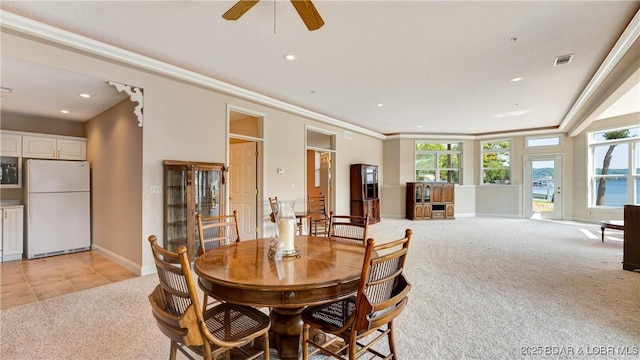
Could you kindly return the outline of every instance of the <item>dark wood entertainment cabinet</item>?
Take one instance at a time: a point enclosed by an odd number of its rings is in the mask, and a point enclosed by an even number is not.
[[[351,215],[360,216],[368,215],[370,225],[380,221],[380,205],[378,183],[378,166],[365,164],[352,164],[350,167],[350,205]]]
[[[406,193],[406,218],[412,220],[449,219],[454,219],[454,193],[455,187],[454,183],[444,182],[407,182]]]
[[[631,271],[640,271],[640,206],[634,205],[624,205],[624,224],[623,269]]]

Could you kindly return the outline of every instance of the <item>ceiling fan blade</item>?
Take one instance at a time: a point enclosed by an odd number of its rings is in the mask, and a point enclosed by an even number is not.
[[[316,30],[323,26],[324,22],[320,15],[311,1],[312,0],[291,0],[291,2],[295,8],[301,18],[307,27],[311,31]]]
[[[234,5],[226,12],[221,16],[227,20],[236,20],[238,19],[256,4],[260,1],[258,0],[240,0]]]

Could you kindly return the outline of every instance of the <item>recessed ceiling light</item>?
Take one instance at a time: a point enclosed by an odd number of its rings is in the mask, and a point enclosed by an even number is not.
[[[293,60],[296,58],[295,55],[289,54],[287,55],[285,55],[285,59],[292,61]]]
[[[86,93],[82,93],[78,94],[80,97],[85,98],[90,98],[91,96],[90,94]]]
[[[381,107],[385,105],[383,103],[379,103],[375,105],[378,107]]]
[[[69,114],[70,112],[71,111],[67,110],[64,109],[59,111],[64,114]]]
[[[518,82],[524,79],[523,77],[516,77],[510,80],[512,82]]]
[[[422,125],[418,125],[417,128],[421,128],[424,126]]]

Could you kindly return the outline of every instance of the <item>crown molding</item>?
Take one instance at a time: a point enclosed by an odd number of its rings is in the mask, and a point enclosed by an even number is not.
[[[560,124],[559,129],[564,131],[574,120],[579,111],[584,107],[588,99],[593,95],[604,80],[611,72],[614,68],[640,35],[640,11],[638,11],[633,18],[603,62],[578,98]]]
[[[45,24],[5,11],[0,11],[0,26],[14,31],[99,56],[177,79],[252,101],[327,124],[356,132],[379,139],[384,140],[386,136],[377,132],[364,128],[312,111],[221,81],[126,50],[110,45],[64,30]]]

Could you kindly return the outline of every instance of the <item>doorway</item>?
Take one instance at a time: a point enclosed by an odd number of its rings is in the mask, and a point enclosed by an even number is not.
[[[306,154],[307,177],[306,196],[315,196],[324,195],[327,215],[334,209],[335,199],[334,190],[335,156],[335,134],[321,130],[308,127],[307,130]]]
[[[562,156],[558,154],[553,155],[545,155],[525,156],[524,199],[525,208],[524,215],[528,218],[557,219],[562,219]]]
[[[259,224],[262,212],[258,204],[262,204],[261,193],[261,167],[262,131],[263,115],[251,113],[245,110],[229,107],[228,112],[229,133],[228,138],[229,170],[227,179],[229,194],[229,212],[237,211],[239,235],[242,240],[259,238],[260,234]]]

